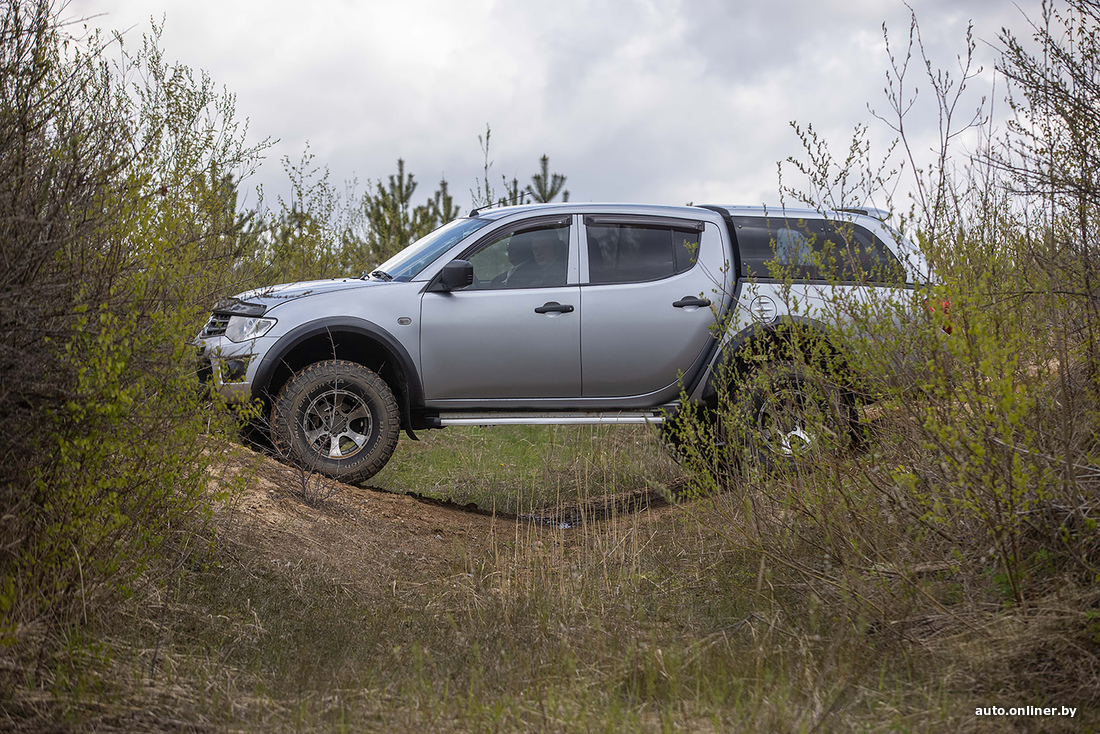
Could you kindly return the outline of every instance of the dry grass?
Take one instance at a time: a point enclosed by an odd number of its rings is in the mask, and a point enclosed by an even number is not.
[[[795,482],[753,482],[714,498],[625,511],[612,502],[606,515],[567,529],[548,524],[472,513],[370,489],[345,487],[321,504],[305,504],[297,494],[298,476],[279,464],[240,452],[236,461],[251,478],[246,490],[219,513],[219,530],[175,579],[129,601],[116,617],[94,617],[83,638],[25,641],[3,659],[3,712],[8,728],[30,731],[56,725],[66,731],[527,731],[1004,731],[1065,731],[1096,724],[1098,597],[1091,587],[1066,588],[1028,610],[1011,609],[959,591],[966,583],[959,566],[918,568],[905,563],[916,551],[858,570],[828,567],[820,553],[824,536],[801,532]],[[547,475],[581,477],[562,509],[590,506],[603,488],[582,467],[616,462],[616,454],[583,460],[532,442]],[[1078,707],[1077,719],[983,719],[974,715],[976,706],[1042,704]],[[616,451],[652,453],[661,450],[653,437],[615,438]],[[786,542],[786,555],[747,542],[750,531]]]

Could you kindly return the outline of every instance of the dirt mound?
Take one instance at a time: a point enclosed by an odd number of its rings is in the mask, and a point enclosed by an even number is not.
[[[467,555],[482,555],[489,550],[494,526],[510,527],[516,520],[502,519],[437,502],[426,501],[382,491],[348,485],[297,470],[251,450],[235,446],[230,448],[212,478],[212,488],[232,488],[232,498],[218,518],[230,536],[248,544],[277,564],[311,563],[331,570],[334,576],[370,592],[390,591],[401,579],[454,573]]]
[[[284,465],[272,457],[233,445],[218,462],[211,483],[212,489],[231,488],[233,499],[218,516],[230,542],[247,544],[250,553],[282,567],[306,566],[316,568],[336,582],[352,586],[367,594],[397,593],[403,585],[416,586],[424,582],[463,575],[505,545],[514,546],[518,539],[537,545],[547,543],[563,549],[591,534],[579,531],[581,524],[598,533],[611,532],[618,523],[644,524],[660,520],[664,513],[676,511],[655,491],[640,489],[599,497],[583,505],[560,505],[542,512],[514,516],[431,497],[403,495],[384,490],[347,485]]]

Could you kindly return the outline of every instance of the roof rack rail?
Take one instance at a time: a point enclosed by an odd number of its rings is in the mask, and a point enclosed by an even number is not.
[[[891,214],[889,211],[877,208],[867,207],[862,208],[851,207],[839,208],[835,211],[870,216],[881,221],[888,220]]]

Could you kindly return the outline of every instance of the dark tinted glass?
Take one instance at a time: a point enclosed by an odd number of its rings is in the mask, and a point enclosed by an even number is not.
[[[697,260],[699,247],[699,232],[694,230],[684,230],[672,229],[673,246],[677,273],[685,272],[693,266]]]
[[[690,269],[695,262],[699,245],[699,232],[663,226],[648,226],[641,224],[608,224],[604,225],[588,225],[587,230],[589,265],[589,282],[596,284],[638,282],[662,279]]]
[[[821,273],[813,254],[826,238],[824,220],[791,220],[772,218],[739,217],[734,219],[738,244],[741,254],[743,274],[748,277],[765,278],[775,278],[790,277],[798,279],[817,279]]]
[[[756,217],[738,217],[733,219],[741,256],[742,274],[748,277],[829,280],[844,282],[891,282],[901,277],[900,265],[886,246],[864,227],[845,222],[831,223],[821,219],[791,219]]]

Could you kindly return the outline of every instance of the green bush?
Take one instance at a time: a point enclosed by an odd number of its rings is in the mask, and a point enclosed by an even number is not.
[[[6,264],[0,281],[0,423],[5,445],[0,477],[0,624],[9,645],[43,621],[47,630],[88,618],[102,601],[127,592],[140,579],[154,578],[183,554],[209,511],[206,470],[212,454],[201,436],[222,420],[201,401],[186,345],[201,324],[214,295],[225,291],[241,233],[230,189],[234,177],[248,172],[259,152],[242,146],[243,130],[233,119],[233,100],[204,76],[163,62],[155,27],[136,52],[95,35],[81,43],[67,37],[51,3],[24,0],[5,4],[0,19],[0,250]],[[107,63],[105,50],[121,50],[119,62]]]
[[[945,125],[943,153],[914,181],[915,205],[905,224],[936,268],[936,282],[893,294],[852,288],[826,300],[823,320],[846,325],[833,329],[827,345],[784,333],[742,364],[715,414],[688,425],[685,443],[716,426],[728,440],[723,457],[695,450],[696,485],[707,491],[719,483],[736,493],[719,504],[727,519],[721,532],[732,546],[759,554],[766,588],[802,590],[794,597],[777,590],[771,600],[797,617],[807,597],[836,619],[846,619],[861,635],[927,642],[929,620],[952,619],[954,633],[968,633],[998,614],[1037,614],[1061,621],[1011,647],[1014,661],[1030,650],[1051,649],[1088,626],[1100,573],[1100,535],[1097,531],[1100,479],[1100,376],[1097,346],[1097,269],[1100,264],[1100,177],[1092,153],[1100,120],[1094,60],[1100,51],[1100,11],[1090,2],[1072,2],[1035,25],[1039,55],[1030,57],[1006,31],[1001,70],[1013,83],[1014,117],[999,140],[988,140],[966,167],[956,167],[947,147],[959,132],[950,118],[972,73],[964,60],[961,80],[931,73],[929,79]],[[743,400],[758,373],[792,361],[807,365],[860,408],[856,442],[826,416],[817,416],[815,452],[800,461],[754,461]],[[862,204],[882,181],[867,156],[860,129],[845,161],[835,162],[812,130],[804,135],[810,191],[799,198],[823,210]],[[1094,644],[1074,648],[1083,669],[1091,669],[1100,657]],[[1000,671],[1016,685],[1048,686],[1043,680],[1016,681],[1012,664]],[[897,95],[892,106],[902,116],[907,107]],[[1072,679],[1048,684],[1076,691]]]

